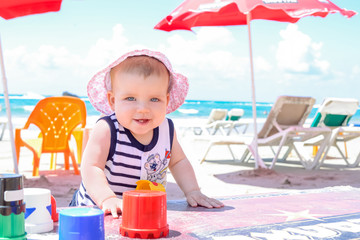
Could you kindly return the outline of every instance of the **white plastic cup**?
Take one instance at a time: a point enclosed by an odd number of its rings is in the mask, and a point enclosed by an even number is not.
[[[26,205],[25,220],[25,229],[27,233],[41,233],[48,232],[53,230],[53,221],[51,217],[51,191],[47,189],[41,188],[24,188],[24,200]]]

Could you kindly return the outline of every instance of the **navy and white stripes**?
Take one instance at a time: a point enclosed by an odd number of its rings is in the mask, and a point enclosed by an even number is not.
[[[104,172],[110,187],[118,197],[122,196],[123,192],[136,189],[136,182],[141,179],[153,179],[154,172],[143,168],[151,160],[153,165],[154,154],[161,160],[161,167],[166,169],[170,159],[166,153],[171,151],[172,142],[174,133],[174,127],[172,121],[169,119],[165,119],[161,125],[153,130],[153,136],[152,140],[148,145],[144,145],[137,141],[128,129],[126,129],[119,124],[114,113],[112,115],[101,118],[107,122],[111,131],[111,144]],[[95,204],[87,194],[84,186],[82,183],[77,194],[77,205],[93,205]],[[159,183],[166,183],[166,174],[161,174],[162,179],[158,179]],[[159,170],[158,171],[156,174],[160,175]]]

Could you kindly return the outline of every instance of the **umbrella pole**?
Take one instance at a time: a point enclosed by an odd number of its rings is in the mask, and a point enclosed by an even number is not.
[[[251,15],[250,11],[247,15],[247,20],[248,32],[249,42],[250,62],[251,75],[252,93],[252,110],[253,114],[254,130],[254,136],[253,141],[251,145],[253,152],[255,160],[255,169],[259,168],[259,167],[263,168],[267,168],[263,161],[260,157],[258,153],[258,146],[257,125],[257,118],[256,107],[255,86],[254,78],[253,57],[252,51],[251,30],[250,25],[251,19]]]
[[[12,121],[11,114],[9,98],[8,93],[7,81],[5,71],[3,56],[1,41],[1,37],[0,39],[0,61],[2,76],[3,87],[5,104],[6,105],[6,109],[8,121],[8,125],[7,123],[9,129],[10,141],[12,149],[12,154],[14,169],[16,174],[20,173],[19,172],[18,167],[16,154],[15,147],[15,143],[14,138]]]

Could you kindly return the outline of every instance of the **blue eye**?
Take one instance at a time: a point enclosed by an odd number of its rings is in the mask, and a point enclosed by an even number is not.
[[[126,100],[131,101],[135,101],[135,98],[133,97],[127,97]]]
[[[151,98],[151,102],[158,102],[160,100],[157,98]]]

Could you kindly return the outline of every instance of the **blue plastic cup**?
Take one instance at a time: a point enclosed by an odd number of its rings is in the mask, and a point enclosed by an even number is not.
[[[59,214],[59,240],[105,240],[104,219],[104,213],[101,209],[94,207],[75,207],[61,210]]]

